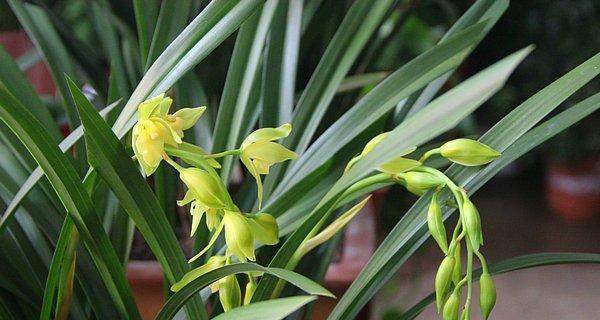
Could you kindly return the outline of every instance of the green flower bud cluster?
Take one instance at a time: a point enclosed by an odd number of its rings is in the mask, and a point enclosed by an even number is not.
[[[285,124],[277,128],[262,128],[251,133],[241,144],[239,149],[229,150],[215,154],[210,154],[201,148],[183,141],[184,131],[194,126],[206,108],[183,108],[173,114],[168,113],[173,100],[161,94],[142,102],[138,108],[139,120],[133,130],[132,142],[135,158],[139,163],[143,173],[148,176],[152,175],[163,160],[176,169],[179,173],[179,178],[187,188],[185,196],[178,202],[179,206],[189,205],[192,218],[191,237],[196,233],[203,217],[208,229],[212,234],[207,246],[190,259],[190,263],[199,258],[213,246],[221,233],[223,232],[227,249],[224,256],[210,256],[205,264],[191,271],[186,277],[197,277],[212,270],[232,263],[256,260],[255,251],[255,241],[267,245],[273,245],[279,242],[279,232],[277,222],[273,216],[265,212],[251,213],[242,213],[234,203],[224,183],[216,171],[221,166],[215,159],[226,156],[239,156],[242,163],[256,180],[258,192],[257,200],[259,211],[262,205],[262,186],[261,175],[268,174],[270,166],[280,162],[297,158],[296,154],[275,141],[288,136],[291,131],[291,124]],[[213,292],[219,292],[219,299],[225,311],[250,302],[253,293],[256,288],[255,275],[249,274],[243,301],[239,283],[235,274],[225,277],[210,285]],[[187,167],[182,166],[171,157],[177,157],[185,163]],[[175,291],[180,289],[179,284],[171,289]]]
[[[418,161],[405,157],[417,149],[415,147],[407,149],[401,156],[379,167],[379,171],[389,175],[390,179],[402,185],[410,192],[420,196],[431,190],[433,191],[426,218],[427,226],[433,238],[445,256],[438,269],[435,278],[435,286],[437,310],[444,320],[458,320],[461,301],[461,288],[467,284],[467,297],[460,316],[461,319],[469,319],[473,277],[473,257],[477,256],[482,266],[483,272],[480,279],[480,307],[484,319],[488,318],[496,302],[496,294],[495,287],[488,271],[485,259],[479,250],[483,244],[480,215],[476,207],[469,198],[465,190],[459,187],[448,177],[441,172],[424,164],[429,157],[437,154],[457,164],[467,166],[478,166],[487,164],[502,154],[481,142],[469,139],[457,139],[444,143],[441,147],[426,151]],[[445,190],[450,191],[460,215],[449,242],[442,213],[442,195]],[[373,138],[359,155],[352,159],[346,167],[346,171],[363,158],[389,135],[384,133]],[[466,276],[462,277],[461,244],[463,240],[467,250]]]

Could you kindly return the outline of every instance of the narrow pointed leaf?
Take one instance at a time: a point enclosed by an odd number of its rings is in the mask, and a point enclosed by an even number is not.
[[[301,275],[289,270],[274,268],[268,268],[252,263],[237,263],[219,268],[206,273],[194,279],[186,279],[186,283],[178,284],[179,289],[167,302],[160,312],[156,319],[161,320],[171,319],[174,315],[188,299],[205,287],[218,280],[226,276],[233,274],[252,272],[261,272],[274,275],[291,283],[310,294],[330,297],[334,297],[330,292],[315,282]]]
[[[189,269],[185,257],[172,229],[157,199],[120,142],[88,100],[72,81],[68,81],[84,127],[86,143],[88,150],[88,158],[92,167],[96,170],[120,201],[121,205],[135,223],[157,259],[160,263],[170,283],[174,283],[184,275]],[[188,309],[191,317],[201,319],[206,318],[205,310],[201,306],[200,301],[193,300]]]

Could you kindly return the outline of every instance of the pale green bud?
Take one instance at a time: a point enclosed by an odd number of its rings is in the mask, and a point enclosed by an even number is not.
[[[466,232],[468,240],[470,243],[474,251],[478,251],[480,246],[483,242],[481,234],[481,226],[480,217],[477,209],[473,203],[465,196],[463,203],[462,222]]]
[[[453,269],[453,277],[452,275],[453,283],[456,285],[460,282],[462,274],[461,257],[461,246],[460,242],[458,242],[455,247],[454,251],[455,265]]]
[[[444,253],[447,253],[448,247],[446,235],[446,231],[444,225],[442,217],[441,208],[437,200],[437,193],[434,193],[428,211],[427,218],[427,222],[430,233]]]
[[[411,186],[412,188],[421,189],[428,189],[440,186],[444,184],[444,181],[439,177],[433,174],[426,172],[409,171],[404,174],[403,177],[405,179],[407,186]]]
[[[194,126],[200,117],[205,111],[206,107],[198,107],[196,108],[183,108],[171,115],[167,115],[166,119],[168,123],[179,136],[182,137],[184,136],[183,131],[188,129]]]
[[[451,161],[466,166],[477,166],[486,164],[492,161],[501,155],[499,152],[484,144],[471,139],[462,138],[449,141],[447,142],[440,147],[440,154]]]
[[[444,305],[443,310],[443,320],[457,320],[458,318],[458,313],[460,305],[460,298],[457,292],[453,292],[448,299]]]
[[[398,157],[394,159],[378,168],[379,171],[386,173],[393,174],[397,174],[405,172],[416,168],[422,165],[422,163],[416,160],[411,159],[402,157]]]
[[[186,185],[192,193],[193,197],[203,204],[205,207],[210,208],[221,209],[225,208],[228,201],[228,195],[223,193],[219,185],[220,181],[215,178],[205,171],[197,168],[189,167],[180,170],[180,178]]]
[[[442,261],[437,271],[435,279],[436,305],[437,303],[438,312],[441,310],[443,303],[444,298],[450,286],[452,278],[453,269],[455,264],[455,260],[453,256],[446,256]]]
[[[413,187],[409,185],[406,185],[406,189],[410,192],[417,196],[421,196],[426,193],[427,189],[421,189]]]
[[[239,284],[235,275],[229,275],[219,280],[219,298],[224,311],[226,312],[241,305],[241,292]]]
[[[390,132],[384,132],[374,137],[366,144],[361,153],[350,160],[345,169],[344,172],[345,173],[350,170],[350,168],[357,162],[364,157],[369,153],[382,141],[389,136]],[[415,151],[417,147],[413,146],[408,148],[404,150],[397,155],[400,157],[406,155]],[[389,167],[385,169],[380,171],[386,172],[387,169],[389,172]],[[399,172],[398,170],[394,172]]]
[[[247,283],[246,286],[244,297],[243,305],[247,305],[250,304],[251,301],[254,293],[257,287],[257,283],[251,281]]]
[[[480,278],[480,306],[483,318],[483,319],[487,320],[496,302],[496,289],[491,277],[488,273],[484,272]]]

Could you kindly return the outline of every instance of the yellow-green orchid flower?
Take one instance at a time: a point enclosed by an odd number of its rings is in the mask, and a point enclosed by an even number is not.
[[[132,146],[136,157],[146,175],[151,175],[156,169],[165,155],[164,148],[165,144],[177,147],[182,142],[181,138],[184,136],[183,131],[193,126],[197,121],[204,111],[206,107],[190,108],[185,108],[180,110],[173,114],[167,114],[172,104],[173,100],[162,93],[141,103],[138,108],[138,122],[133,129]]]
[[[236,256],[239,260],[244,261],[248,260],[255,261],[254,242],[254,235],[247,219],[242,213],[230,211],[225,211],[223,218],[223,222],[225,231],[225,239],[228,253]]]
[[[291,124],[288,123],[276,128],[265,128],[259,129],[251,133],[242,143],[240,149],[240,159],[255,179],[257,184],[258,192],[259,208],[262,206],[263,189],[260,175],[265,175],[269,173],[270,166],[277,163],[296,158],[298,154],[273,141],[287,137],[291,131]]]
[[[239,261],[255,260],[254,245],[255,240],[264,244],[271,245],[278,243],[278,226],[275,218],[266,213],[249,214],[245,214],[238,211],[224,210],[217,210],[215,221],[219,220],[218,225],[212,227],[208,226],[214,230],[208,245],[188,261],[192,262],[204,254],[209,248],[213,246],[223,229],[225,229],[225,239],[227,247],[227,256],[236,256]],[[213,226],[217,223],[213,221]]]
[[[178,205],[181,206],[191,203],[190,211],[192,218],[191,237],[195,234],[202,217],[206,212],[206,223],[209,230],[214,231],[220,224],[224,209],[228,208],[231,201],[228,194],[222,191],[220,185],[221,182],[204,170],[192,167],[188,168],[183,168],[176,166],[180,173],[180,178],[189,189],[182,200],[178,201]]]

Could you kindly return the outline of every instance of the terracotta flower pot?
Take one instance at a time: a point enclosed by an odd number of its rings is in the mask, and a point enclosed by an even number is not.
[[[600,214],[600,158],[595,158],[575,166],[568,166],[556,164],[549,165],[546,175],[546,188],[548,204],[557,215],[570,220],[587,220],[591,218],[596,217]]]
[[[35,48],[33,44],[24,30],[17,30],[0,32],[0,43],[11,56],[15,59]],[[49,71],[44,63],[40,60],[32,66],[26,70],[25,74],[37,92],[43,95],[54,95],[56,91],[56,87]]]
[[[164,296],[165,292],[162,268],[157,261],[141,261],[133,260],[128,263],[126,271],[126,275],[133,292],[136,303],[144,320],[154,319],[165,302]]]

